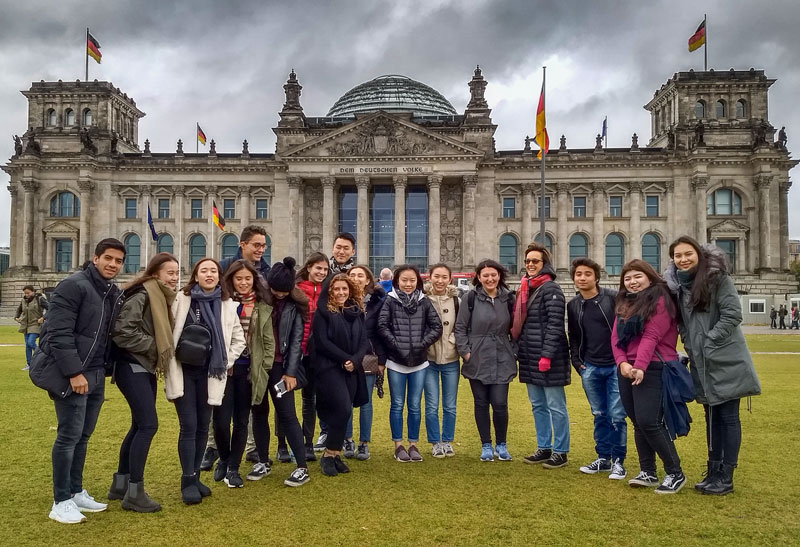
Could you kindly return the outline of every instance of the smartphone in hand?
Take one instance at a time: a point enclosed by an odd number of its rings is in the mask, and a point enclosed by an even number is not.
[[[281,398],[288,391],[286,387],[285,380],[282,379],[282,380],[278,382],[274,385],[274,389],[276,393],[277,398]]]

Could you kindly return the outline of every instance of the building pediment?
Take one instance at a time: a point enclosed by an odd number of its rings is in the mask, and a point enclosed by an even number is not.
[[[377,112],[337,130],[290,149],[282,156],[287,159],[299,158],[353,158],[378,157],[382,158],[401,157],[470,157],[479,158],[483,157],[483,152],[452,139],[429,131],[411,122],[398,119],[384,112]]]
[[[67,238],[75,236],[79,231],[77,228],[66,222],[59,220],[45,227],[44,232],[51,237],[67,237]]]
[[[749,231],[750,227],[731,219],[726,219],[710,227],[709,230],[711,234],[719,234],[742,233]]]

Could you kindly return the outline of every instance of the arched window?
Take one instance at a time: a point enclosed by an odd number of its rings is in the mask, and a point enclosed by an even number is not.
[[[570,264],[577,258],[588,257],[588,239],[584,234],[576,233],[571,236],[569,242],[569,254]]]
[[[747,114],[746,103],[745,99],[740,99],[736,104],[736,118],[745,118]]]
[[[721,188],[708,195],[707,200],[707,215],[730,216],[742,215],[742,201],[740,195],[728,188]]]
[[[50,217],[80,217],[80,199],[71,192],[61,192],[52,198],[50,202]]]
[[[52,127],[57,125],[57,117],[56,113],[54,109],[49,109],[47,112],[47,125]]]
[[[698,119],[706,118],[705,117],[705,102],[701,100],[696,101],[695,110],[695,114]]]
[[[606,270],[609,275],[620,275],[625,258],[624,245],[624,238],[619,233],[610,233],[606,239]]]
[[[221,247],[221,258],[224,259],[229,258],[235,256],[239,247],[239,241],[237,236],[233,234],[227,234],[222,238]]]
[[[65,126],[71,126],[75,125],[75,114],[74,112],[71,108],[66,110],[65,115]]]
[[[642,256],[643,260],[649,263],[657,272],[661,273],[661,242],[659,236],[656,234],[651,232],[645,234],[642,239]]]
[[[91,126],[93,122],[93,118],[92,111],[88,108],[84,110],[83,115],[83,125],[86,126]]]
[[[716,102],[716,117],[719,119],[727,117],[727,103],[721,99]]]
[[[162,253],[160,252],[174,253],[174,244],[173,237],[167,233],[163,233],[158,236],[157,247],[157,252]]]
[[[508,269],[511,274],[516,274],[518,271],[518,241],[515,235],[509,233],[505,233],[500,237],[499,246],[499,262]]]
[[[139,236],[135,234],[129,234],[124,240],[126,251],[124,266],[124,273],[135,273],[140,269],[141,249],[141,242]]]
[[[552,238],[549,234],[545,233],[545,238],[544,245],[550,254],[552,259],[553,251],[553,242]],[[537,233],[534,239],[535,243],[541,243],[541,234]]]
[[[195,264],[206,255],[206,238],[200,234],[194,234],[189,241],[189,257],[190,267],[194,267]]]

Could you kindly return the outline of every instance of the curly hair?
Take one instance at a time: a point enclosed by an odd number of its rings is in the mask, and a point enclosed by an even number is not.
[[[363,297],[361,291],[345,273],[340,273],[331,278],[328,288],[328,294],[327,309],[332,313],[338,313],[341,311],[341,307],[335,302],[333,290],[333,286],[336,282],[343,281],[348,285],[349,291],[349,295],[348,300],[344,303],[353,302],[349,305],[357,305],[362,311],[364,310]]]

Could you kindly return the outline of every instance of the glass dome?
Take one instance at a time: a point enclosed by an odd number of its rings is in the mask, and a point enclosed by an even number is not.
[[[414,116],[435,116],[444,115],[449,116],[457,114],[450,102],[434,89],[424,84],[402,75],[384,75],[359,85],[350,90],[338,99],[328,113],[327,117],[350,117],[358,113],[366,113],[381,110],[391,112],[412,112]]]

